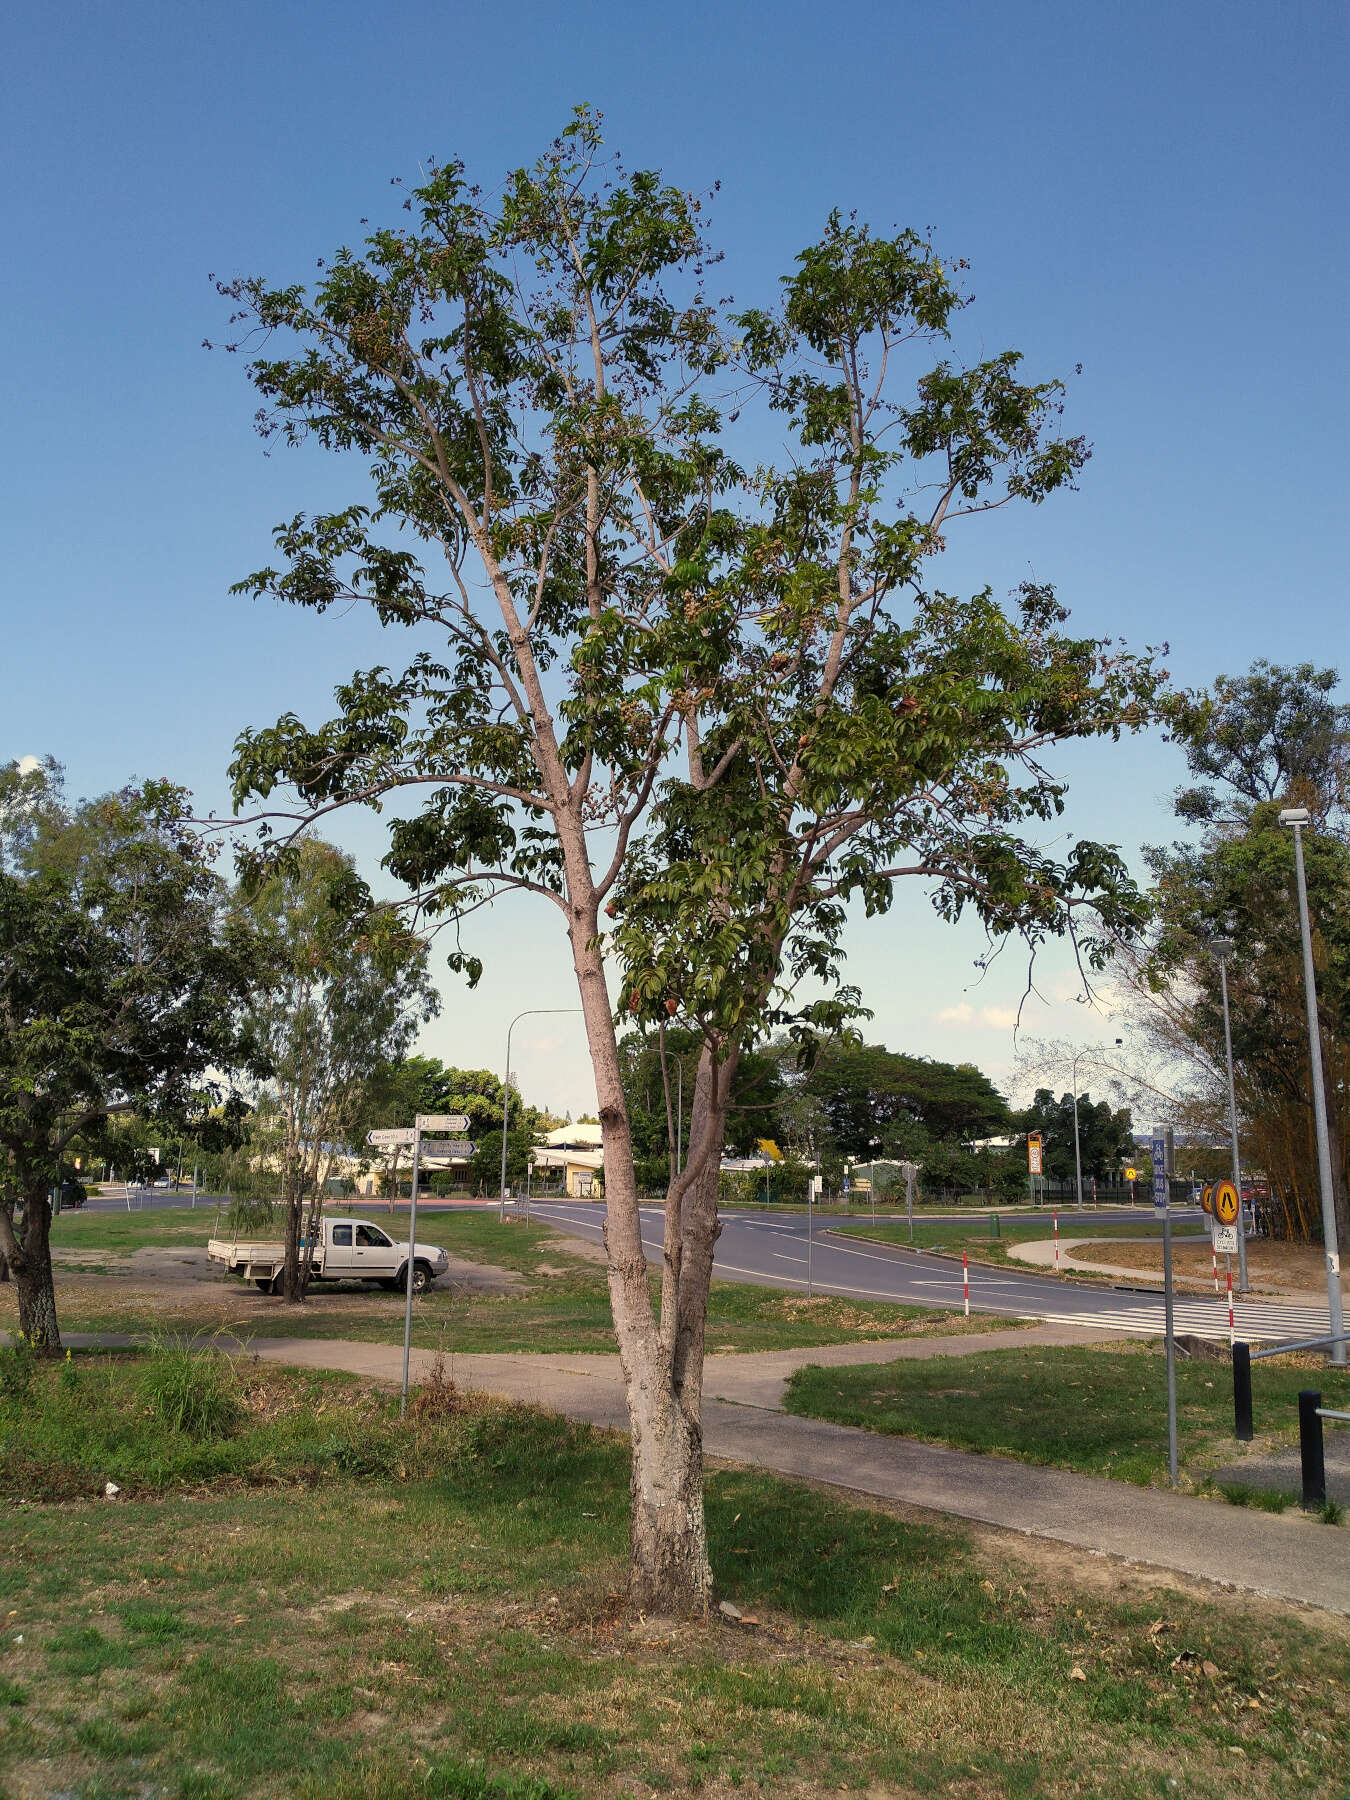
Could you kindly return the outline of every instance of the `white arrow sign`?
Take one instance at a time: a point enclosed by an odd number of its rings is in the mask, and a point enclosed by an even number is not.
[[[455,1133],[467,1130],[470,1122],[467,1116],[458,1114],[447,1114],[443,1115],[416,1115],[416,1128],[422,1132],[448,1132]]]
[[[423,1138],[421,1147],[423,1155],[428,1157],[467,1160],[472,1157],[475,1147],[474,1142],[457,1139],[435,1139]]]
[[[390,1128],[373,1130],[367,1133],[367,1143],[372,1146],[381,1147],[412,1146],[417,1134],[415,1128]]]

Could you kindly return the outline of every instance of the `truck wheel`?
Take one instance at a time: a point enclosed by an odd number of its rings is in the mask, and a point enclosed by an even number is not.
[[[272,1277],[256,1278],[254,1284],[259,1291],[264,1293],[272,1291]]]
[[[412,1276],[412,1290],[415,1295],[419,1295],[425,1292],[431,1284],[432,1278],[432,1273],[429,1265],[419,1259],[414,1265]],[[406,1287],[408,1276],[405,1266],[400,1283],[400,1287]]]
[[[284,1270],[278,1270],[268,1284],[268,1291],[275,1296],[281,1296],[284,1292]]]

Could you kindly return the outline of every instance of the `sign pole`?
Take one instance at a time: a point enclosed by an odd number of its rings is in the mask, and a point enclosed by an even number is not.
[[[414,1130],[408,1254],[405,1276],[405,1323],[400,1411],[401,1420],[406,1414],[409,1378],[410,1348],[415,1267],[416,1221],[422,1135],[420,1121]]]
[[[1167,1138],[1160,1126],[1154,1125],[1152,1137],[1153,1174],[1153,1196],[1155,1209],[1161,1208],[1163,1219],[1165,1342],[1168,1416],[1168,1445],[1170,1481],[1174,1488],[1178,1485],[1179,1471],[1177,1424],[1173,1276],[1170,1201],[1167,1166]]]
[[[807,1299],[813,1298],[813,1275],[812,1260],[813,1238],[813,1199],[808,1188],[808,1206],[807,1213],[808,1231],[807,1282]]]

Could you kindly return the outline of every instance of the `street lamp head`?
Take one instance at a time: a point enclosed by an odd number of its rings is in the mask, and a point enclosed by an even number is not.
[[[1292,807],[1281,810],[1278,816],[1279,824],[1286,827],[1305,827],[1311,824],[1311,816],[1309,810],[1304,807]]]
[[[1221,963],[1225,963],[1233,956],[1236,947],[1234,940],[1224,937],[1219,937],[1211,940],[1209,948],[1214,957]]]

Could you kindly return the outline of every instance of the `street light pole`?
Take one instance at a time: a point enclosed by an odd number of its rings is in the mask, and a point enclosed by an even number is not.
[[[1235,1085],[1227,972],[1227,965],[1235,950],[1233,939],[1219,938],[1212,941],[1210,948],[1220,968],[1224,1027],[1233,1179],[1239,1198],[1239,1214],[1238,1218],[1239,1292],[1246,1294],[1249,1290],[1246,1243],[1246,1209],[1242,1197],[1239,1143],[1235,1096]]]
[[[1072,1066],[1073,1110],[1075,1154],[1077,1209],[1081,1215],[1083,1209],[1083,1198],[1077,1088],[1077,1065],[1083,1053],[1081,1051],[1074,1057]]]
[[[1311,1079],[1318,1155],[1331,1339],[1331,1362],[1339,1367],[1347,1364],[1334,1193],[1315,980],[1301,831],[1312,822],[1307,808],[1286,808],[1279,813],[1279,823],[1293,829],[1297,886],[1311,1064]]]
[[[583,1009],[577,1007],[563,1008],[525,1009],[509,1022],[506,1044],[506,1058],[503,1094],[503,1117],[499,1196],[499,1222],[504,1222],[505,1216],[507,1158],[507,1143],[511,1070],[511,1039],[515,1024],[525,1017],[546,1014],[576,1013]]]

